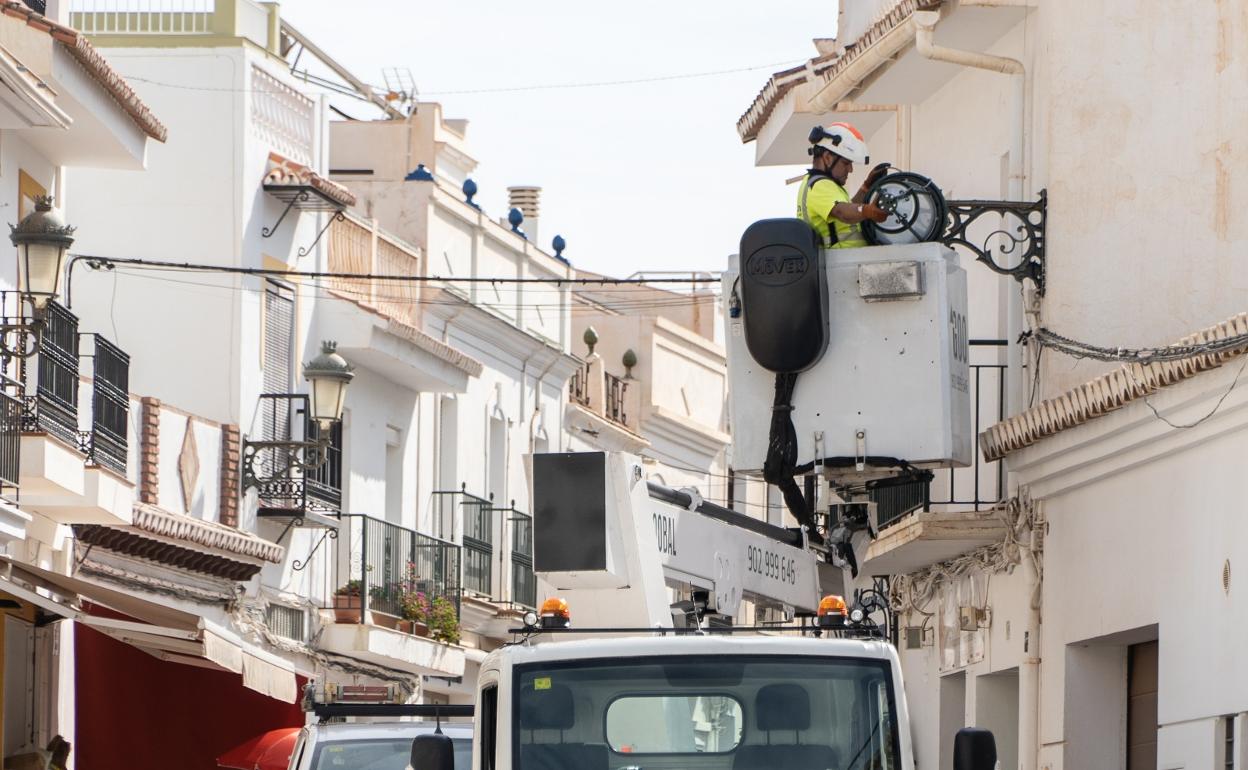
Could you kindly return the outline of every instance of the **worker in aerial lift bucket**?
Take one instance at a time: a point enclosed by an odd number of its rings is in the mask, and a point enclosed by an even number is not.
[[[816,230],[825,248],[855,248],[868,246],[861,232],[860,223],[868,219],[878,223],[888,218],[888,212],[865,201],[871,186],[887,172],[889,164],[882,163],[875,166],[852,199],[844,187],[855,164],[869,164],[868,149],[862,134],[853,126],[842,121],[825,126],[815,126],[808,137],[812,146],[808,151],[814,161],[798,192],[797,216]]]

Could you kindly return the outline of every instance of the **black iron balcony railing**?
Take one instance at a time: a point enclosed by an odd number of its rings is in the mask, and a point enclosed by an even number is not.
[[[587,365],[577,369],[573,374],[569,384],[569,398],[574,402],[582,405],[588,407],[590,403],[588,384],[589,367]]]
[[[83,448],[78,426],[79,363],[78,317],[56,302],[49,302],[36,361],[37,379],[33,398],[30,393],[27,379],[28,430],[47,433],[74,447]]]
[[[404,600],[409,592],[421,592],[429,599],[444,598],[454,604],[458,617],[460,592],[459,582],[461,550],[459,546],[380,519],[360,514],[346,514],[341,517],[346,523],[346,537],[338,537],[339,547],[348,550],[340,555],[340,563],[348,565],[346,583],[357,581],[362,608],[402,617]]]
[[[7,492],[12,493],[18,490],[20,474],[20,437],[23,429],[24,411],[22,401],[8,391],[20,392],[20,382],[3,377],[5,388],[0,391],[0,497]]]
[[[457,528],[463,546],[463,589],[487,596],[492,595],[493,577],[492,565],[494,550],[494,509],[492,500],[467,493],[463,487],[459,490],[434,491],[434,529],[437,536],[446,540],[456,540]]]
[[[94,334],[93,377],[92,420],[87,449],[88,461],[124,476],[127,472],[129,399],[128,390],[129,356],[114,344],[98,334]]]
[[[624,406],[624,399],[628,386],[628,380],[604,372],[606,409],[604,417],[622,426],[628,424]]]
[[[263,517],[301,517],[306,510],[336,512],[340,509],[343,465],[341,427],[339,423],[333,429],[323,457],[303,456],[311,450],[286,446],[260,446],[250,460],[250,467],[255,475],[254,483],[260,503],[258,513]],[[259,442],[315,442],[319,437],[319,426],[309,418],[308,396],[304,394],[262,394],[259,398]],[[321,461],[305,471],[301,467],[311,460]]]
[[[914,476],[882,481],[868,486],[868,499],[877,505],[877,526],[881,528],[888,526],[905,515],[921,508],[925,510],[930,506],[929,495],[933,474],[928,471],[922,471]]]
[[[493,503],[489,500],[465,494],[461,503],[463,520],[464,574],[463,582],[465,590],[485,596],[492,596],[493,592],[494,512]]]
[[[1001,461],[986,462],[976,445],[973,449],[974,461],[970,468],[942,470],[936,476],[938,492],[931,497],[930,503],[934,505],[953,505],[973,507],[976,511],[993,507],[1006,497],[1005,466]],[[982,363],[970,363],[972,418],[972,442],[976,441],[982,429],[1005,419],[1006,403],[1005,399],[1007,364],[995,361]],[[984,358],[989,354],[995,356],[1009,344],[1006,340],[981,340],[973,339],[969,341],[972,362],[978,354]]]
[[[926,510],[933,505],[966,507],[977,511],[990,508],[1005,498],[1005,466],[999,461],[987,462],[976,448],[972,467],[944,470],[933,473],[925,471],[908,478],[888,480],[868,487],[869,499],[877,503],[877,523],[882,529],[920,508]],[[1007,365],[1002,362],[970,363],[970,376],[973,436],[978,436],[983,426],[1004,420],[1005,414],[1005,385]],[[975,357],[977,352],[982,356],[989,351],[998,351],[1008,345],[1006,340],[970,340],[971,356]],[[931,491],[934,482],[937,488],[936,492]]]
[[[532,518],[526,514],[514,510],[511,515],[512,529],[511,556],[512,568],[512,602],[531,608],[536,608],[536,582],[533,565]]]
[[[320,505],[337,511],[341,508],[342,494],[343,452],[342,421],[337,421],[331,427],[329,444],[325,451],[325,462],[306,471],[304,475],[306,497]],[[307,419],[305,430],[309,441],[318,441],[321,437],[320,425],[313,420]]]

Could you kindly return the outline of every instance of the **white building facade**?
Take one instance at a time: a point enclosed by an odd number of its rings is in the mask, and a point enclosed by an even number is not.
[[[891,579],[920,766],[949,767],[952,732],[964,725],[990,726],[998,736],[1002,768],[1245,766],[1243,682],[1230,662],[1243,621],[1235,595],[1236,494],[1226,485],[1244,425],[1235,404],[1245,286],[1236,235],[1244,225],[1231,201],[1244,160],[1232,127],[1243,88],[1244,25],[1229,7],[1185,8],[1177,14],[1084,3],[878,1],[843,5],[838,33],[808,65],[772,76],[737,124],[743,140],[756,143],[759,164],[802,164],[806,133],[816,124],[846,119],[866,132],[873,158],[930,176],[952,200],[1015,201],[1044,225],[1039,253],[1026,238],[1010,250],[988,249],[1000,268],[1012,268],[1027,253],[1044,281],[997,275],[959,248],[970,281],[970,339],[1003,341],[980,349],[983,377],[1002,375],[1003,404],[975,401],[981,452],[975,468],[956,471],[952,493],[938,475],[929,505],[888,524],[869,548],[865,570]],[[1142,203],[1148,188],[1178,191],[1173,220]],[[995,228],[1019,236],[1019,220],[1008,215],[978,225],[979,246]],[[1128,352],[1182,342],[1190,346],[1153,359]],[[1066,344],[1043,329],[1099,349]]]

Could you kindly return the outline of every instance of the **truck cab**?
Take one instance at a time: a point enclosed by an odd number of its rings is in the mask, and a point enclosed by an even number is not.
[[[879,641],[775,636],[671,633],[664,635],[514,644],[490,653],[481,668],[475,721],[474,767],[483,770],[799,770],[914,770],[899,660],[891,645]]]

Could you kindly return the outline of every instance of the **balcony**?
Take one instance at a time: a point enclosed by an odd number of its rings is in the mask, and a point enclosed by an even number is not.
[[[268,25],[270,12],[263,5],[247,0],[164,0],[154,8],[152,3],[132,0],[74,0],[69,25],[90,36],[122,36],[135,39],[168,37],[215,36],[245,38],[262,48],[269,47]],[[108,40],[99,40],[97,44],[109,45]]]
[[[334,623],[326,625],[318,642],[322,650],[419,674],[460,677],[464,669],[464,653],[461,647],[435,640],[439,633],[450,643],[458,640],[460,548],[452,543],[362,514],[343,515],[344,526],[339,537],[338,570],[340,587],[335,598]],[[424,595],[432,605],[448,602],[455,610],[454,628],[439,627],[435,619],[426,619],[425,628],[407,624],[414,619],[409,609],[417,592]]]
[[[597,335],[593,350],[587,357],[588,404],[570,405],[565,416],[576,431],[598,433],[592,443],[598,449],[632,451],[648,450],[647,454],[662,458],[681,458],[680,465],[711,468],[718,461],[731,438],[725,433],[727,390],[725,351],[712,340],[693,330],[706,327],[700,307],[709,300],[701,295],[663,292],[664,296],[645,300],[660,309],[654,312],[675,314],[674,307],[690,314],[676,322],[662,315],[638,315],[626,303],[613,312],[610,302],[623,302],[619,297],[592,297],[597,304],[584,306],[585,314],[578,314],[578,323],[591,324]],[[593,413],[599,420],[590,420],[585,412]],[[629,447],[627,436],[635,437]]]
[[[80,334],[76,316],[62,306],[51,302],[37,352],[19,364],[23,414],[23,430],[16,468],[23,506],[64,524],[128,524],[132,518],[134,488],[127,478],[129,443],[128,355],[99,334]],[[17,297],[0,293],[0,305],[7,310],[17,306]],[[18,321],[12,313],[5,322]]]
[[[564,417],[571,430],[593,440],[588,442],[598,448],[636,453],[650,444],[639,435],[640,390],[629,376],[617,376],[606,371],[603,358],[592,352],[583,365],[575,371],[569,381],[569,398]]]
[[[536,579],[533,567],[533,532],[532,517],[515,510],[512,520],[511,560],[512,564],[512,602],[530,608],[536,608]]]
[[[338,342],[338,350],[356,363],[418,390],[432,392],[465,392],[468,380],[482,373],[481,363],[422,331],[421,309],[425,291],[422,282],[379,278],[337,278],[327,281],[329,290],[346,301],[331,303],[317,311]],[[424,262],[420,250],[379,229],[375,222],[346,212],[341,220],[332,223],[328,236],[329,271],[337,273],[358,275],[421,276]]]
[[[922,473],[914,477],[888,480],[868,485],[867,496],[877,507],[879,538],[873,541],[867,551],[864,566],[868,574],[905,574],[960,555],[981,546],[1000,541],[1005,532],[994,508],[1006,497],[1005,470],[1001,461],[987,462],[978,451],[971,467]],[[970,371],[973,429],[976,436],[982,428],[1004,419],[1006,366],[1001,360],[1007,344],[1005,340],[970,340]]]
[[[315,522],[317,514],[336,515],[341,505],[343,461],[341,423],[336,423],[319,463],[303,469],[299,461],[306,461],[309,450],[286,446],[258,446],[243,457],[245,482],[255,487],[258,499],[257,517],[283,521],[304,520],[311,514]],[[320,438],[320,428],[310,417],[308,396],[304,394],[261,394],[256,422],[252,434],[256,442],[316,443]]]
[[[494,516],[495,509],[492,501],[462,492],[459,495],[459,506],[463,519],[462,539],[464,550],[463,590],[485,597],[493,597],[493,556],[495,551]]]

